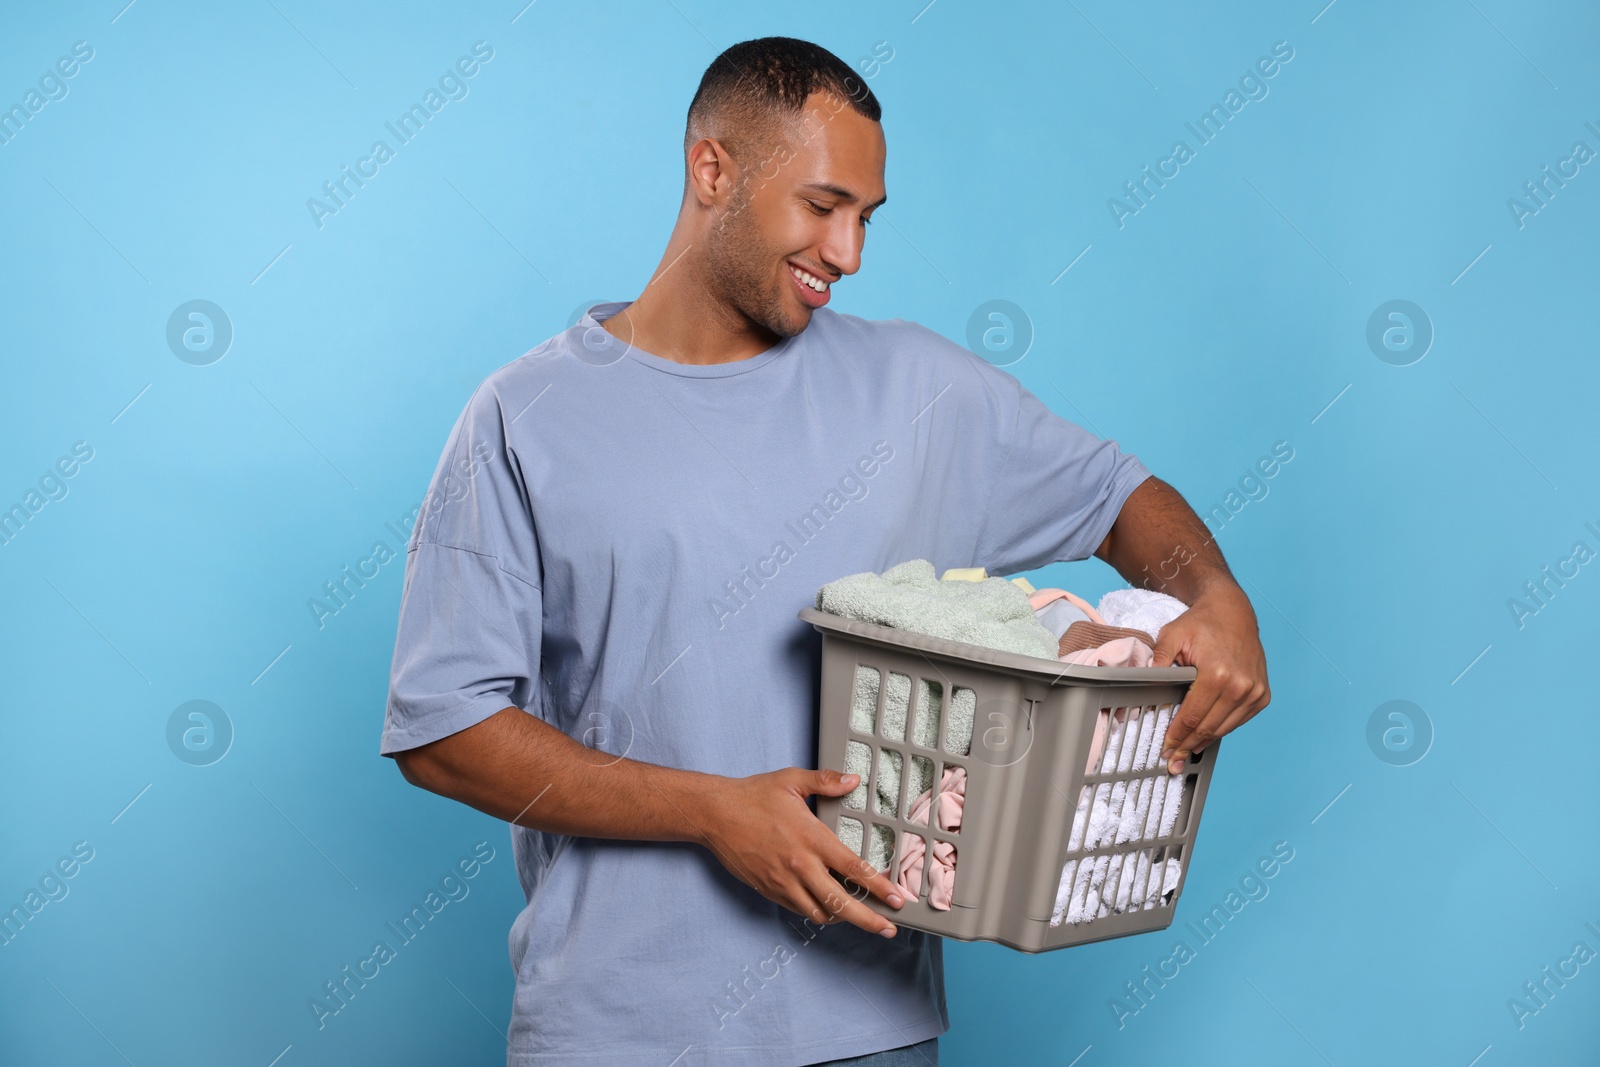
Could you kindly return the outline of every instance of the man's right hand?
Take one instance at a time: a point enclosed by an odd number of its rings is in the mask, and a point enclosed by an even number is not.
[[[813,793],[839,797],[857,787],[859,775],[792,767],[743,778],[722,778],[710,798],[711,827],[701,841],[731,873],[767,898],[822,925],[843,919],[869,931],[893,938],[898,928],[850,893],[829,873],[830,869],[855,882],[897,909],[904,903],[900,888],[841,842],[810,810],[806,797]]]

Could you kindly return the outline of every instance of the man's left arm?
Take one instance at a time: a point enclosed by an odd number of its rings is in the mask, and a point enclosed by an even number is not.
[[[1252,718],[1271,701],[1264,652],[1259,638],[1257,620],[1249,600],[1231,574],[1216,543],[1202,521],[1174,488],[1152,476],[1144,481],[1126,498],[1110,531],[1094,554],[1109,563],[1132,585],[1165,593],[1187,604],[1190,609],[1162,629],[1154,647],[1154,666],[1180,665],[1197,667],[1198,675],[1166,734],[1162,756],[1177,774],[1191,754]]]

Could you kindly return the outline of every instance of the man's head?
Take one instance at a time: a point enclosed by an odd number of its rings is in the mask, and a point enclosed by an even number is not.
[[[826,49],[794,38],[770,37],[738,43],[717,57],[706,70],[689,109],[685,137],[685,192],[678,225],[689,230],[714,301],[781,337],[796,335],[809,323],[812,310],[828,300],[827,284],[858,270],[867,220],[884,199],[885,147],[877,98],[848,66]],[[794,274],[796,267],[824,284],[820,293]]]

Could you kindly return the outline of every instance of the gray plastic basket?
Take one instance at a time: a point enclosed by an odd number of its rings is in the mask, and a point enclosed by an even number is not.
[[[1100,713],[1125,707],[1153,725],[1156,709],[1179,704],[1197,673],[1192,667],[1132,668],[1083,667],[983,648],[833,615],[808,607],[798,614],[822,634],[818,767],[845,771],[848,745],[864,745],[870,754],[870,775],[847,797],[815,796],[817,817],[848,843],[844,819],[860,823],[858,854],[871,859],[875,825],[893,833],[893,859],[885,871],[893,883],[912,833],[925,841],[923,885],[896,910],[849,882],[849,887],[867,906],[902,926],[962,941],[989,940],[1023,951],[1037,952],[1166,928],[1173,922],[1220,740],[1214,740],[1173,779],[1159,762],[1160,736],[1149,749],[1156,765],[1139,770],[1122,757],[1111,771],[1085,771]],[[1119,843],[1069,849],[1069,839],[1082,788],[1102,785],[1116,812],[1119,782],[1122,813],[1133,815],[1134,797],[1154,792],[1157,777],[1181,786],[1175,822],[1165,836],[1147,822]],[[1131,907],[1081,921],[1049,925],[1067,860],[1092,861],[1107,856],[1103,894],[1114,902],[1127,872]],[[967,781],[961,825],[954,832],[908,819],[922,779],[934,790],[934,809],[946,765],[964,767]],[[943,911],[928,903],[928,868],[936,841],[956,847],[951,907]],[[1171,858],[1180,864],[1177,885],[1170,891],[1156,891],[1149,874],[1139,884],[1140,852],[1153,872]],[[869,723],[851,722],[859,675],[862,684],[876,683],[876,705]],[[971,737],[953,736],[952,704],[959,699],[973,708]],[[890,686],[909,692],[903,731],[890,728]],[[898,802],[889,811],[878,793],[881,774],[899,774]],[[937,730],[923,703],[924,682],[938,686]]]

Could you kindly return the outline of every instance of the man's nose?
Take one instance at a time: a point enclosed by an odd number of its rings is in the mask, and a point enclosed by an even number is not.
[[[823,262],[845,275],[851,275],[859,271],[861,250],[864,242],[865,227],[856,216],[850,216],[830,226],[824,241],[819,250],[819,256]]]

